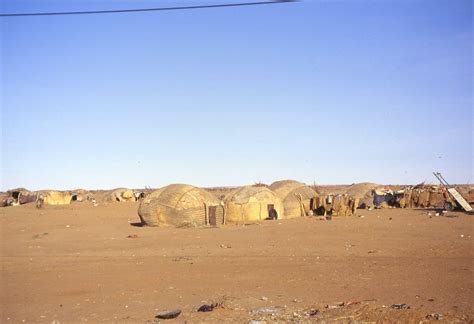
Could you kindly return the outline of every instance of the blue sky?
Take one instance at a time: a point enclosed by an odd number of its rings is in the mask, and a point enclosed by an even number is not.
[[[473,82],[472,49],[473,39],[472,2],[468,0],[361,0],[321,1],[310,0],[287,4],[221,9],[103,15],[1,18],[1,189],[22,186],[32,189],[49,188],[61,189],[160,186],[172,183],[187,183],[199,186],[240,185],[290,178],[310,183],[332,184],[368,181],[383,183],[414,183],[426,180],[435,182],[432,171],[441,171],[450,182],[473,183]],[[1,12],[26,12],[148,7],[170,5],[224,3],[229,1],[65,1],[1,0]]]

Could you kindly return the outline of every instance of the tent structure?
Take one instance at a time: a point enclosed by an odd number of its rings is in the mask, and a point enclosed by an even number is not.
[[[10,197],[10,195],[8,193],[4,192],[0,192],[0,207],[4,207],[8,206],[8,200]]]
[[[124,188],[119,188],[112,191],[107,198],[107,200],[117,202],[125,202],[136,201],[136,199],[134,191],[130,189]]]
[[[396,197],[393,191],[389,188],[385,186],[381,186],[376,188],[373,190],[373,201],[376,208],[386,208],[390,206],[395,206],[396,202]]]
[[[43,203],[49,205],[63,205],[70,204],[72,199],[72,196],[71,192],[49,191],[42,191],[38,193],[38,198],[43,200]]]
[[[331,214],[334,216],[350,216],[355,214],[357,199],[353,198],[346,194],[339,194],[332,197],[332,201],[330,205],[331,207]]]
[[[4,207],[7,206],[16,206],[32,202],[34,202],[36,198],[36,194],[24,188],[14,188],[16,189],[11,189],[6,192],[1,194],[0,202],[0,206]]]
[[[438,186],[432,186],[426,185],[424,186],[420,186],[410,191],[411,197],[411,202],[412,207],[424,208],[431,207],[443,207],[445,202],[446,202],[447,198],[445,193],[443,193],[443,189]]]
[[[357,207],[362,208],[369,208],[374,207],[374,198],[373,193],[375,189],[380,187],[380,185],[373,183],[366,182],[362,183],[352,184],[346,192],[347,195],[355,199],[357,203]]]
[[[396,200],[397,198],[398,206],[401,208],[412,208],[412,191],[413,191],[412,187],[407,187],[399,190],[395,192]]]
[[[359,198],[361,199],[372,195],[372,191],[376,189],[377,188],[381,187],[381,185],[373,183],[365,182],[363,183],[359,183],[351,185],[346,192],[346,194],[355,198]]]
[[[269,189],[276,193],[283,202],[285,218],[294,218],[308,215],[309,212],[316,208],[316,204],[318,196],[317,192],[303,183],[292,180],[282,180],[274,182],[270,185]]]
[[[359,198],[354,198],[346,194],[328,194],[326,195],[319,195],[319,197],[315,199],[316,203],[315,205],[315,209],[313,209],[314,214],[318,215],[322,215],[326,216],[328,214],[334,216],[350,216],[355,215],[358,204]]]
[[[157,226],[196,227],[210,225],[219,225],[224,223],[224,210],[220,200],[210,193],[205,190],[190,185],[182,184],[173,184],[157,190],[151,193],[142,200],[138,211],[142,224],[152,226]]]
[[[433,190],[430,192],[429,201],[429,206],[432,207],[444,207],[444,205],[447,199],[441,190]]]
[[[94,195],[89,191],[82,189],[77,189],[72,191],[72,201],[82,202],[89,201],[93,201],[94,199]]]
[[[236,189],[228,194],[225,199],[225,217],[226,223],[243,224],[257,223],[269,218],[271,214],[276,212],[277,218],[285,218],[282,199],[275,193],[266,187],[260,186],[246,186]]]

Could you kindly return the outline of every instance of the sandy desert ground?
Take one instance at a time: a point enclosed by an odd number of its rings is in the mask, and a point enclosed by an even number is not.
[[[87,203],[76,203],[66,206],[47,206],[40,211],[29,205],[0,209],[1,242],[1,323],[41,322],[154,322],[157,312],[179,308],[183,313],[176,319],[165,322],[216,322],[227,321],[247,323],[252,320],[314,322],[322,320],[399,321],[426,321],[438,318],[449,321],[473,322],[474,281],[473,216],[458,212],[439,217],[427,215],[428,210],[410,210],[396,209],[359,211],[356,217],[336,217],[331,221],[320,221],[316,217],[264,222],[258,225],[195,229],[137,227],[137,203],[121,203],[101,204],[95,207]],[[197,308],[206,303],[223,303],[211,312],[196,312]],[[391,304],[407,303],[411,309],[403,310],[390,309]]]

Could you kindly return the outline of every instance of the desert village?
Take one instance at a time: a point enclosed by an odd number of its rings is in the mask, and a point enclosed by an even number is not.
[[[454,186],[426,184],[400,186],[363,183],[348,185],[315,186],[292,180],[280,180],[267,185],[261,183],[239,187],[200,188],[191,185],[173,184],[157,189],[72,190],[66,191],[13,189],[1,194],[0,221],[4,239],[2,285],[10,293],[2,295],[2,322],[143,322],[171,320],[197,322],[244,322],[248,323],[394,320],[401,322],[472,322],[472,291],[464,286],[473,276],[467,263],[472,262],[472,216],[463,209],[452,194],[454,188],[471,204],[474,197],[473,185]]]
[[[256,324],[285,323],[474,323],[473,55],[473,0],[368,1],[278,0],[95,1],[9,0],[1,2],[0,158],[0,324],[33,323],[233,323]]]
[[[32,192],[22,188],[13,189],[1,194],[1,207],[34,203],[38,209],[50,205],[67,205],[73,203],[88,203],[93,205],[113,203],[139,202],[138,215],[142,224],[149,226],[199,227],[232,224],[241,225],[257,223],[267,220],[286,219],[308,216],[355,216],[358,210],[381,208],[436,208],[451,211],[458,205],[445,186],[420,184],[411,186],[385,186],[372,183],[360,183],[340,188],[327,188],[323,186],[310,186],[294,180],[280,180],[268,185],[262,183],[240,187],[200,188],[184,184],[172,184],[155,190],[149,189],[135,189],[121,188],[105,191],[90,191],[82,189],[66,191],[43,190]],[[464,186],[459,189],[471,204],[474,200],[474,189],[468,186]]]

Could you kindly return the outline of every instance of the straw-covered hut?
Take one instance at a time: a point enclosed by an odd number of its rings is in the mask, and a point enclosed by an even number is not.
[[[135,201],[137,200],[134,191],[130,189],[124,188],[119,188],[111,191],[106,198],[106,201],[121,202],[126,202]]]
[[[365,208],[368,207],[374,207],[374,197],[373,193],[375,189],[380,187],[380,185],[373,183],[365,182],[363,183],[359,183],[351,185],[346,192],[347,195],[355,199],[357,207]]]
[[[142,224],[152,226],[195,227],[209,225],[219,225],[224,223],[224,212],[223,207],[219,200],[212,194],[205,190],[190,185],[180,184],[173,184],[154,191],[144,198],[139,207],[138,213],[140,217]]]
[[[90,201],[94,201],[95,199],[94,194],[89,191],[82,189],[76,189],[71,192],[72,196],[72,201],[83,202]]]
[[[28,190],[24,188],[14,188],[16,189],[11,189],[7,191],[8,192],[2,194],[2,197],[0,203],[1,206],[16,206],[32,202],[34,202],[36,198],[36,193]]]
[[[38,193],[38,197],[42,200],[44,204],[49,205],[63,205],[70,204],[72,200],[72,196],[71,192],[64,192],[48,190],[45,190]]]
[[[355,198],[359,198],[360,199],[368,197],[371,197],[372,195],[373,190],[380,187],[380,186],[381,185],[373,183],[366,182],[362,183],[359,183],[351,185],[346,192],[346,194]]]
[[[228,194],[225,199],[225,218],[227,223],[242,224],[256,223],[269,218],[272,214],[277,216],[277,218],[284,218],[284,210],[282,201],[274,192],[267,188],[262,186],[246,186],[236,189]]]
[[[308,215],[313,209],[316,209],[316,203],[318,195],[315,190],[300,182],[292,180],[283,180],[281,181],[277,181],[271,184],[269,188],[271,190],[279,196],[283,203],[285,218],[294,218]]]

